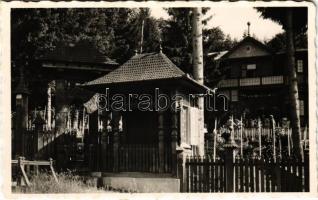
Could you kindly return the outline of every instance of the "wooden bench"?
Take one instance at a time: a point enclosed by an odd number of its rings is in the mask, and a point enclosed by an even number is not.
[[[11,162],[12,166],[14,165],[18,165],[19,170],[21,171],[22,175],[24,181],[27,186],[30,186],[31,184],[27,175],[25,168],[25,166],[35,166],[36,172],[38,175],[38,170],[39,166],[49,166],[53,176],[56,183],[58,183],[58,180],[55,172],[53,166],[53,159],[51,158],[50,157],[49,161],[35,161],[25,160],[25,158],[20,156],[18,160],[12,160]],[[18,185],[20,181],[17,181]]]

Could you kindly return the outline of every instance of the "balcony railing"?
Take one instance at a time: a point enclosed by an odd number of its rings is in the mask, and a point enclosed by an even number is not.
[[[243,78],[245,79],[240,79],[240,86],[253,86],[260,85],[260,78]]]
[[[269,77],[262,77],[262,85],[267,85],[278,84],[282,84],[284,83],[284,79],[283,76],[271,76]]]
[[[272,85],[284,84],[284,77],[282,76],[269,76],[265,77],[259,77],[251,78],[233,79],[226,79],[219,82],[218,87],[223,88],[229,87],[248,86],[270,85]]]
[[[237,87],[239,84],[238,79],[224,79],[226,80],[221,80],[219,84],[219,87]]]

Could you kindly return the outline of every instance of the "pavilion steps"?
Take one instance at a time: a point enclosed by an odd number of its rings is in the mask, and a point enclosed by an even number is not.
[[[170,174],[147,173],[139,172],[130,172],[108,173],[104,173],[96,172],[91,175],[98,177],[100,186],[110,187],[123,189],[129,191],[133,191],[143,193],[174,193],[180,191],[180,180],[174,177]]]

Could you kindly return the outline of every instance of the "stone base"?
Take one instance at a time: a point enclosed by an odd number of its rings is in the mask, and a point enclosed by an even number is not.
[[[170,174],[159,174],[143,173],[126,172],[122,173],[103,173],[101,178],[101,182],[102,186],[110,186],[114,188],[123,189],[129,191],[133,191],[143,193],[162,193],[160,192],[169,193],[173,193],[180,192],[180,180],[176,178],[172,178]]]

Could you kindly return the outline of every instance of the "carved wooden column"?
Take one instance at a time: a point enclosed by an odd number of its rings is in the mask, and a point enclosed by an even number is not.
[[[119,127],[120,113],[118,112],[113,111],[112,114],[112,122],[113,140],[113,170],[114,172],[118,172],[119,170]]]
[[[164,118],[163,113],[164,112],[160,111],[158,113],[158,139],[159,156],[159,173],[163,173],[164,171],[164,165],[165,167],[164,158],[164,150],[165,152],[164,143]]]
[[[176,111],[174,110],[172,110],[171,115],[171,121],[172,119],[171,128],[171,143],[172,153],[171,151],[172,159],[172,174],[173,176],[177,176],[177,150],[176,152],[177,145],[177,141],[178,131],[177,133],[178,125],[178,116]]]

